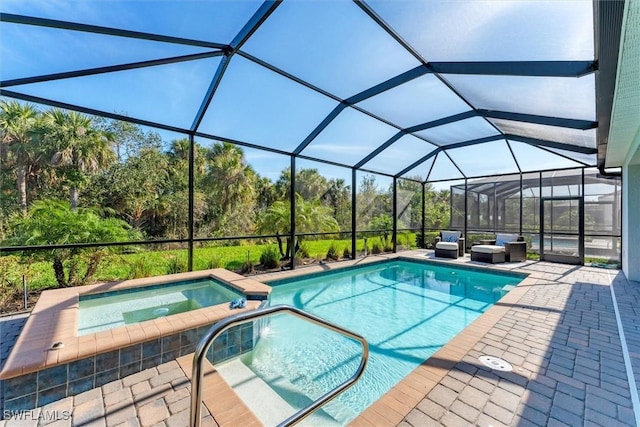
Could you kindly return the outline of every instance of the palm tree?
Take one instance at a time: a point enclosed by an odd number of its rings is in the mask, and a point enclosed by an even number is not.
[[[317,200],[306,201],[298,194],[296,194],[296,213],[295,217],[297,233],[325,232],[338,231],[339,227],[337,222],[332,215],[331,208],[323,205]],[[290,215],[291,209],[289,201],[276,201],[260,216],[258,228],[260,232],[265,234],[272,233],[276,235],[276,237],[281,256],[286,259],[290,256],[292,246],[290,237],[287,237],[287,241],[286,252],[282,246],[282,236],[288,236],[290,232]]]
[[[4,102],[0,104],[0,134],[1,138],[0,155],[5,162],[9,157],[14,161],[16,166],[18,201],[24,214],[27,210],[27,177],[31,168],[38,160],[40,152],[33,143],[33,138],[39,113],[32,104],[22,104],[16,101]]]
[[[51,161],[53,165],[61,168],[64,179],[69,186],[71,209],[77,209],[80,190],[86,183],[89,174],[94,173],[112,163],[115,159],[115,155],[112,149],[112,134],[96,129],[93,125],[91,118],[83,114],[55,109],[45,113],[45,137],[52,151]]]
[[[337,220],[341,230],[349,230],[351,227],[351,186],[346,185],[346,181],[340,178],[336,178],[329,181],[330,186],[320,199],[326,201],[333,210],[333,217]]]
[[[164,210],[163,215],[170,236],[185,236],[188,229],[188,214],[189,172],[190,141],[186,138],[172,140],[167,155],[167,166],[168,176],[167,183],[162,194],[163,198],[161,206]],[[194,141],[194,211],[192,212],[194,223],[198,225],[204,215],[205,210],[203,201],[204,195],[200,190],[202,178],[205,171],[205,159],[202,146]]]
[[[208,195],[211,218],[216,231],[224,233],[249,232],[252,225],[252,214],[256,201],[256,193],[255,189],[256,173],[246,164],[243,149],[227,142],[219,144],[214,144],[207,153],[208,161],[208,173],[204,182]]]
[[[317,169],[313,168],[304,168],[296,170],[295,183],[295,192],[300,195],[306,200],[322,198],[330,184],[325,177],[321,175]],[[291,186],[291,168],[287,166],[282,172],[275,185],[278,192],[281,197],[288,198],[290,194]]]
[[[280,200],[275,202],[260,215],[258,229],[260,233],[275,233],[280,254],[284,259],[285,253],[288,258],[290,238],[287,238],[287,248],[286,253],[283,248],[282,235],[288,235],[290,230],[290,203]]]

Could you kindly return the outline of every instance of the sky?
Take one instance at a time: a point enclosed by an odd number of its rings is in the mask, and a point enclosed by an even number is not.
[[[590,1],[373,1],[366,2],[428,61],[583,60],[594,60],[592,5]],[[285,0],[241,49],[343,100],[421,64],[352,2],[346,0]],[[577,78],[446,75],[446,82],[429,73],[358,103],[359,107],[403,128],[471,110],[471,106],[447,87],[454,86],[474,107],[591,120],[595,120],[595,84],[593,75]],[[234,55],[199,128],[201,132],[286,151],[297,148],[339,103],[335,99],[293,81],[239,55]],[[189,129],[221,60],[214,58],[104,74],[10,87],[10,90]],[[0,8],[2,12],[106,26],[228,44],[262,3],[254,1],[2,0]],[[2,22],[0,26],[0,78],[4,80],[204,52],[211,49]],[[431,179],[456,179],[462,177],[452,160],[469,176],[492,173],[504,173],[579,165],[521,142],[502,141],[496,128],[485,119],[474,118],[404,136],[364,167],[395,175],[436,148],[431,142],[444,145],[496,134],[496,141],[443,153],[408,173]],[[353,165],[396,134],[399,129],[348,106],[303,150],[301,154]],[[289,164],[264,151],[246,150],[248,160],[261,175],[276,179],[281,169],[274,172],[274,165]],[[553,128],[544,130],[545,138],[595,147],[595,132]],[[350,177],[350,170],[317,165],[330,178]],[[508,124],[512,133],[533,131],[514,122]],[[176,137],[160,131],[166,140]]]

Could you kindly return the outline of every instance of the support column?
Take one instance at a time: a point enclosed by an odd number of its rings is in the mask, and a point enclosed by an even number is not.
[[[194,245],[194,237],[195,233],[194,224],[194,193],[195,181],[194,173],[195,168],[194,165],[195,147],[194,134],[189,134],[189,151],[188,174],[188,263],[187,267],[189,272],[193,271]]]
[[[393,215],[393,222],[392,241],[393,253],[397,253],[397,231],[398,217],[397,219],[398,214],[397,203],[398,203],[397,196],[397,179],[395,176],[393,179],[393,205],[392,209]]]
[[[578,212],[581,214],[578,218],[578,252],[580,255],[580,265],[584,265],[584,235],[585,231],[584,218],[585,214],[584,205],[584,168],[582,168],[582,174],[580,184],[580,189],[579,193],[580,199],[578,202]],[[571,215],[569,215],[569,221],[571,221]]]
[[[640,212],[640,188],[637,184],[640,180],[640,164],[629,164],[622,168],[623,173],[622,182],[622,228],[623,232],[622,243],[622,263],[623,271],[628,280],[636,281],[640,281],[640,228],[638,225],[638,212]]]
[[[292,270],[295,269],[296,243],[296,196],[295,186],[296,170],[296,164],[295,157],[293,154],[291,157],[290,170],[291,168],[290,185],[290,239],[291,243],[290,250],[290,265]]]
[[[521,171],[519,178],[520,186],[520,195],[519,216],[519,235],[522,235],[523,229],[523,175]]]
[[[357,256],[357,220],[356,212],[357,206],[357,183],[356,181],[357,177],[355,167],[352,170],[352,183],[351,187],[352,191],[351,198],[352,198],[351,217],[351,237],[352,235],[351,244],[351,258],[356,260]]]
[[[468,239],[467,231],[468,225],[468,180],[469,179],[465,178],[465,187],[464,208],[464,233],[463,235],[465,239],[465,246],[467,245]],[[465,252],[466,252],[466,248],[465,247]]]
[[[426,188],[426,184],[424,181],[422,184],[421,207],[421,228],[422,244],[419,248],[425,249],[427,246],[425,240],[425,225],[426,215],[425,202]]]
[[[579,246],[579,253],[581,260],[581,265],[584,265],[585,257],[585,205],[584,201],[585,189],[585,168],[582,168],[581,175],[581,184],[579,192],[580,199],[579,202],[579,219],[578,217],[579,238],[578,242]],[[571,215],[569,215],[570,221],[571,219]]]
[[[613,218],[612,221],[612,225],[613,235],[618,235],[617,230],[621,229],[619,221],[621,221],[618,216],[618,210],[621,205],[621,196],[619,193],[622,189],[618,181],[616,179],[614,187],[614,200],[612,208],[612,214]],[[618,241],[616,237],[612,237],[612,250],[617,253],[618,250]]]

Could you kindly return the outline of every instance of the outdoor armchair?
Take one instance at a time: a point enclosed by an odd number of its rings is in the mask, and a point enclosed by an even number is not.
[[[435,257],[457,258],[465,255],[465,240],[460,231],[443,231],[440,232],[440,236],[435,238]]]

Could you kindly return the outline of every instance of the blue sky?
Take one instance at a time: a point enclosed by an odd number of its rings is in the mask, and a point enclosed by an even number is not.
[[[592,5],[590,1],[438,1],[404,0],[367,2],[428,61],[579,60],[593,60]],[[246,44],[243,50],[343,99],[419,65],[418,61],[350,1],[313,0],[309,1],[285,0]],[[295,149],[338,103],[237,55],[232,60],[199,130],[204,132],[288,151]],[[219,57],[201,60],[10,88],[15,91],[189,128],[218,65]],[[229,43],[261,3],[247,0],[230,1],[2,0],[0,11],[225,43]],[[2,80],[202,52],[203,48],[4,23],[0,25]],[[595,92],[593,75],[580,78],[552,78],[450,75],[445,78],[477,107],[594,120]],[[359,103],[361,107],[404,128],[472,109],[440,80],[428,74]],[[302,153],[352,165],[393,136],[398,129],[347,107]],[[499,173],[518,171],[503,140],[449,153],[452,159],[470,176],[490,172]],[[396,174],[435,147],[424,140],[408,136],[384,152],[387,158],[370,161],[367,168]],[[420,136],[443,145],[498,133],[492,126],[481,119],[470,120],[421,132]],[[568,167],[572,163],[530,146],[515,142],[510,145],[523,170]],[[262,175],[274,177],[273,165],[289,161],[275,161],[272,154],[247,149],[248,160]],[[545,130],[546,138],[565,138],[587,146],[596,144],[593,131],[570,131],[554,128]],[[437,156],[431,178],[441,179],[461,177],[446,155]],[[321,166],[332,177],[350,177],[350,171]],[[425,178],[430,166],[430,162],[414,172]]]

